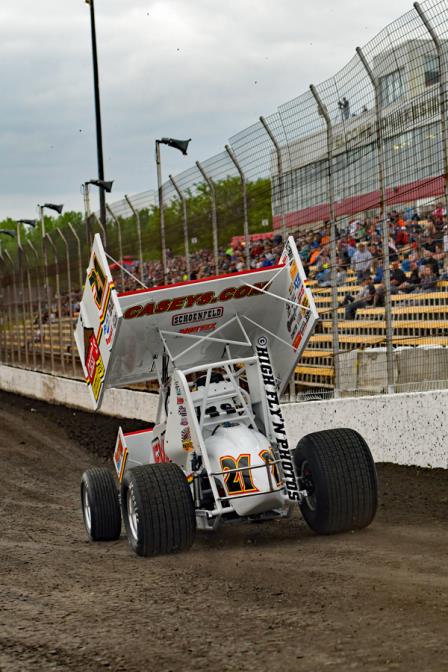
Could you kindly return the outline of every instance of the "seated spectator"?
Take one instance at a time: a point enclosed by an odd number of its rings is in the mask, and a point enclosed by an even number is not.
[[[411,269],[410,259],[410,255],[409,254],[405,254],[403,260],[401,264],[401,269],[402,269],[404,273],[408,273]]]
[[[396,230],[395,241],[398,246],[403,246],[408,244],[409,240],[409,235],[404,221],[400,219],[398,223],[399,225]]]
[[[400,267],[400,262],[397,260],[392,262],[390,276],[391,292],[398,291],[401,285],[407,281],[407,277],[403,271]]]
[[[422,267],[426,266],[430,266],[433,274],[437,277],[439,276],[439,267],[438,262],[434,259],[432,254],[430,250],[424,248],[423,253],[423,258],[421,262]]]
[[[356,296],[353,296],[349,294],[345,297],[341,305],[345,307],[345,320],[351,320],[355,319],[357,310],[373,303],[375,295],[375,288],[371,280],[369,275],[365,275],[361,281],[361,288]]]
[[[383,266],[380,260],[376,259],[377,260],[374,260],[371,267],[371,271],[373,275],[373,280],[372,280],[374,284],[378,284],[382,282],[384,273]]]
[[[433,256],[433,259],[437,261],[439,268],[439,270],[443,268],[445,257],[445,253],[443,247],[443,242],[439,242],[435,244],[435,251],[432,256]]]
[[[417,291],[423,293],[431,290],[435,288],[437,284],[438,278],[433,272],[430,265],[426,265],[421,268],[421,279],[419,287]]]
[[[421,281],[419,268],[417,263],[414,259],[410,263],[410,277],[405,280],[398,288],[399,292],[407,293],[411,293],[420,286]]]
[[[356,250],[351,258],[351,265],[353,269],[357,276],[357,281],[360,282],[365,275],[366,272],[370,271],[370,267],[372,262],[372,256],[370,252],[366,247],[366,245],[364,242],[360,242],[357,247],[358,249]]]

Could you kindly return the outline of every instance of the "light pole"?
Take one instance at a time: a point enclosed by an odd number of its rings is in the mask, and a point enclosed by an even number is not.
[[[181,151],[183,155],[187,155],[187,149],[191,138],[187,140],[181,140],[164,137],[155,141],[157,173],[158,195],[160,218],[160,231],[163,273],[164,283],[166,285],[167,277],[166,248],[165,235],[163,200],[162,176],[161,169],[161,164],[160,145],[162,144],[167,145]]]
[[[97,150],[98,174],[98,180],[104,180],[104,163],[103,156],[102,133],[99,83],[98,62],[95,21],[94,0],[84,0],[90,7],[91,33],[93,68],[94,87],[95,109],[96,128]],[[105,196],[104,191],[100,190],[99,194],[100,208],[100,220],[104,228],[106,227],[106,219]]]
[[[81,186],[83,193],[85,217],[86,235],[86,239],[89,246],[91,242],[90,237],[90,220],[91,214],[89,185],[93,185],[98,187],[104,198],[104,212],[106,212],[105,196],[104,195],[105,192],[109,193],[112,191],[113,181],[106,181],[102,179],[92,179],[83,183]],[[106,218],[103,219],[100,211],[100,217],[99,221],[102,229],[104,241],[103,242],[106,246]]]

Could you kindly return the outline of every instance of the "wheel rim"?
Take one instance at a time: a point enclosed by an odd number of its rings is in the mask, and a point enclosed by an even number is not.
[[[312,511],[316,511],[316,498],[314,482],[311,469],[308,461],[305,460],[301,465],[300,475],[300,479],[301,487],[307,491],[307,496],[304,497],[304,500],[308,507]]]
[[[92,522],[91,517],[91,510],[87,487],[83,486],[83,497],[82,502],[83,510],[85,525],[89,534],[91,533]]]
[[[132,535],[137,542],[138,540],[138,517],[132,492],[129,488],[127,491],[127,515],[129,523],[129,527]]]

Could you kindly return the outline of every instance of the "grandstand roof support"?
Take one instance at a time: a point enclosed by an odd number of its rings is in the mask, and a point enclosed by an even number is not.
[[[250,240],[249,231],[248,214],[247,191],[246,179],[243,171],[233,151],[230,146],[226,144],[225,149],[231,160],[235,166],[240,176],[242,189],[243,209],[243,229],[245,241],[246,266],[249,271],[250,269]]]
[[[365,69],[374,89],[376,124],[376,139],[378,162],[378,176],[380,195],[380,208],[382,223],[382,242],[384,281],[385,291],[384,297],[385,307],[386,335],[387,373],[387,389],[388,393],[394,393],[394,364],[393,341],[393,333],[391,299],[390,269],[389,248],[389,221],[387,217],[386,207],[385,163],[382,130],[382,107],[380,91],[380,84],[378,79],[374,74],[361,48],[357,46],[356,51],[361,62]]]
[[[219,274],[219,260],[218,237],[217,211],[216,196],[216,189],[213,181],[206,173],[199,161],[196,161],[196,166],[206,182],[210,190],[212,210],[212,221],[213,243],[214,256],[215,270],[216,274]]]
[[[340,396],[340,368],[339,349],[338,326],[338,303],[337,270],[336,233],[335,210],[335,197],[334,184],[333,161],[333,130],[331,120],[326,106],[323,102],[315,86],[310,84],[310,90],[317,103],[319,113],[325,120],[327,132],[327,151],[328,171],[327,175],[328,179],[327,183],[330,215],[330,244],[332,307],[332,336],[333,358],[335,376],[334,379],[334,395],[336,399]]]
[[[448,208],[448,147],[447,124],[447,89],[448,73],[442,45],[440,40],[419,2],[414,2],[414,7],[431,37],[434,43],[437,54],[440,78],[439,79],[440,104],[441,122],[441,131],[443,152],[444,174],[444,188],[445,208]]]
[[[186,263],[186,267],[188,278],[190,280],[191,272],[191,267],[189,245],[189,232],[188,223],[187,200],[183,193],[172,175],[170,173],[169,178],[173,186],[177,193],[182,204],[183,212],[184,245],[185,251]]]
[[[260,115],[259,120],[269,137],[275,148],[277,159],[277,168],[280,192],[281,215],[282,227],[282,233],[283,241],[286,242],[287,236],[286,209],[285,204],[284,183],[283,166],[281,153],[281,149],[275,137],[267,123],[266,119]]]

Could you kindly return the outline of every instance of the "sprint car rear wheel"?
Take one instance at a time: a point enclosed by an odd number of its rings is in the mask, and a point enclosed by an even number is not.
[[[355,430],[341,428],[340,429],[326,430],[307,435],[300,440],[294,454],[294,461],[301,489],[306,489],[308,494],[300,506],[302,514],[310,528],[318,534],[331,534],[366,527],[371,523],[375,515],[377,506],[377,479],[375,465],[370,451],[364,439]]]
[[[84,472],[81,481],[81,503],[85,528],[89,537],[93,541],[109,541],[118,539],[121,531],[121,517],[118,494],[112,473],[106,468],[91,468]]]
[[[123,518],[130,546],[139,556],[153,556],[187,550],[194,542],[196,528],[195,513],[190,488],[182,470],[175,463],[157,463],[159,464],[144,465],[134,468],[124,474],[121,489],[121,502]]]

